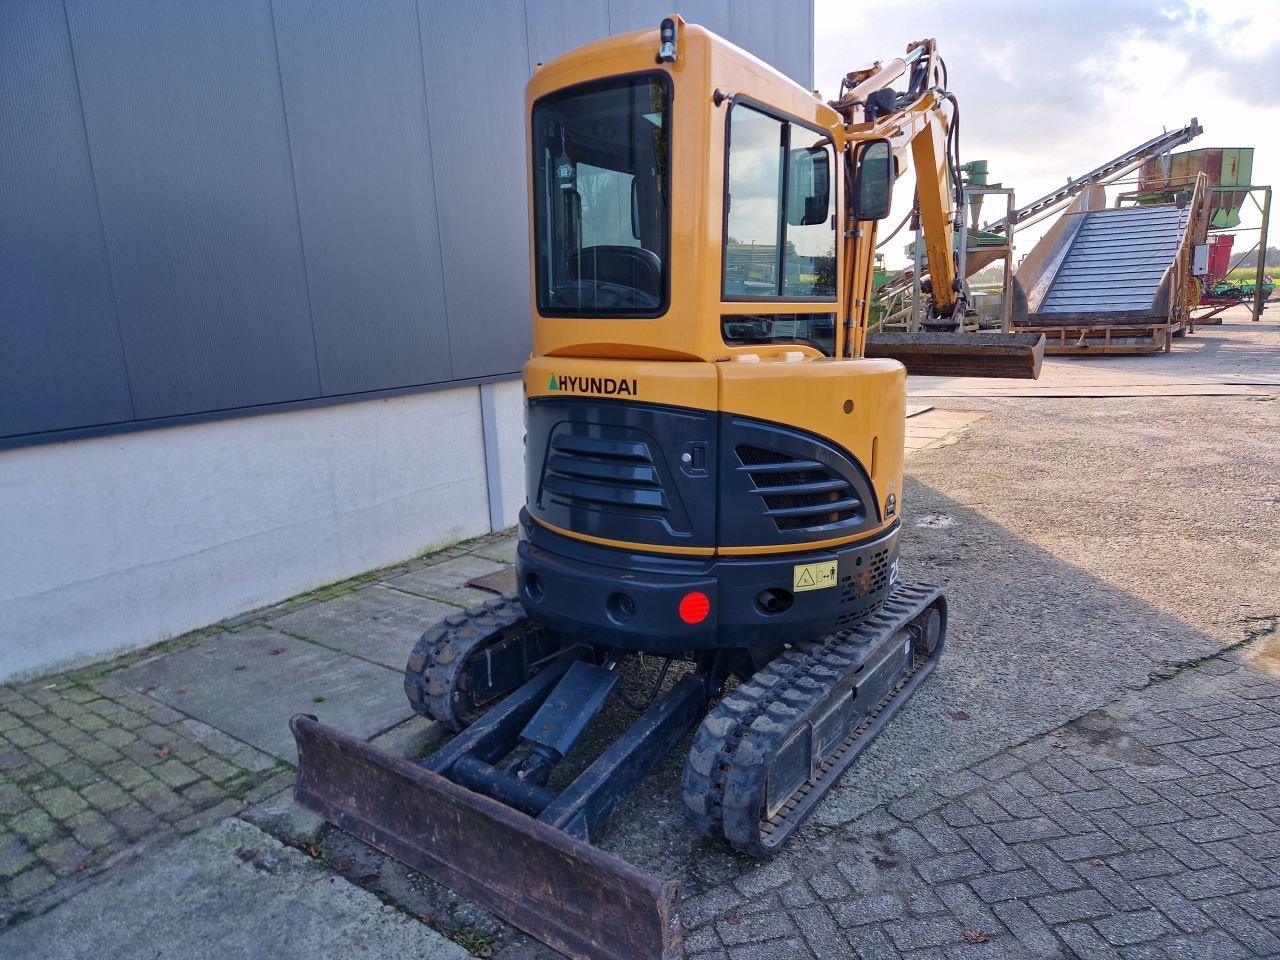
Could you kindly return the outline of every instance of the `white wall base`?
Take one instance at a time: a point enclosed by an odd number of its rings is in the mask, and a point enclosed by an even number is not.
[[[22,677],[141,647],[379,566],[395,563],[439,544],[491,532],[480,387],[470,387],[67,442],[0,452],[0,680]],[[513,524],[524,498],[521,388],[518,381],[489,385],[504,526]]]

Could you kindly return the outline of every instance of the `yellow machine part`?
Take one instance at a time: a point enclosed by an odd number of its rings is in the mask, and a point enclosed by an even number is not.
[[[882,511],[889,496],[901,498],[907,373],[901,364],[892,360],[832,360],[793,351],[791,360],[786,355],[718,363],[614,360],[536,356],[524,366],[525,393],[528,398],[579,396],[601,399],[613,398],[682,408],[723,412],[781,424],[824,437],[844,448],[867,470]],[[837,539],[785,546],[777,543],[755,547],[666,549],[671,553],[748,555],[818,549],[875,536],[896,519],[894,515],[877,527]],[[610,546],[627,547],[640,546],[581,537]]]

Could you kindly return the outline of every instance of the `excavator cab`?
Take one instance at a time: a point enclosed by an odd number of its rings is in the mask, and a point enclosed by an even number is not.
[[[689,825],[752,856],[773,854],[929,675],[945,647],[947,606],[939,587],[901,582],[898,569],[906,389],[902,363],[863,356],[876,227],[906,153],[937,178],[919,185],[933,263],[951,263],[950,183],[945,77],[931,40],[914,45],[904,58],[859,74],[835,104],[823,103],[763,62],[676,16],[649,30],[588,44],[537,70],[527,88],[533,351],[525,367],[526,493],[516,562],[517,592],[430,627],[409,656],[404,689],[415,710],[459,732],[442,750],[418,762],[396,758],[306,717],[293,718],[299,753],[298,800],[348,831],[462,891],[571,957],[674,958],[681,952],[675,888],[589,845],[615,809],[692,729],[681,789]],[[551,776],[605,709],[632,709],[635,721],[566,787]],[[663,663],[649,696],[638,704],[619,694],[620,668],[638,654]],[[895,95],[887,84],[906,73],[910,89]],[[943,287],[939,309],[955,305]]]

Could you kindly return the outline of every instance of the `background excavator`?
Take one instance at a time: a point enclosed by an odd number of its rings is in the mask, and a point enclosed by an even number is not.
[[[776,850],[933,669],[944,646],[948,607],[939,587],[900,581],[898,568],[907,370],[896,360],[864,356],[877,222],[888,215],[893,184],[910,155],[933,281],[931,311],[942,317],[964,307],[954,267],[958,110],[933,40],[910,44],[905,56],[847,75],[838,99],[828,104],[714,34],[673,17],[651,30],[586,45],[537,70],[527,88],[534,353],[525,367],[527,493],[516,563],[518,591],[429,628],[408,659],[404,688],[415,709],[461,732],[419,763],[400,759],[302,715],[292,721],[299,749],[298,800],[340,827],[471,897],[569,956],[591,958],[677,957],[681,952],[675,883],[654,878],[589,844],[610,814],[692,729],[681,792],[691,827],[756,857]],[[609,704],[622,696],[639,717],[567,784],[555,773]],[[648,699],[637,704],[619,689],[620,667],[638,653],[663,663]],[[1028,341],[1014,365],[1023,375],[1039,366],[1035,344]]]

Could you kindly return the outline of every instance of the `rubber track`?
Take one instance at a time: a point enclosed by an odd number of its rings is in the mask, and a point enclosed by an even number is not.
[[[468,702],[464,688],[467,677],[464,668],[472,657],[488,646],[508,636],[529,618],[514,594],[506,594],[459,613],[450,615],[424,632],[413,649],[405,670],[404,689],[411,707],[419,714],[439,721],[459,732],[485,712],[486,706],[476,707]]]
[[[761,801],[769,768],[767,763],[812,709],[822,704],[889,631],[897,631],[941,591],[929,584],[898,584],[875,613],[854,626],[814,641],[795,643],[719,702],[697,729],[684,770],[681,789],[689,822],[712,838],[723,837],[737,850],[756,856],[770,856],[796,828],[815,802],[834,785],[864,744],[857,743],[887,705],[931,658],[917,655],[911,669],[884,700],[865,716],[821,766],[822,777],[801,786],[771,821],[761,824]]]

